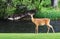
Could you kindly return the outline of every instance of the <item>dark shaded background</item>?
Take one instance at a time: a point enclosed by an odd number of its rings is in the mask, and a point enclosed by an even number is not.
[[[35,31],[35,25],[30,21],[32,20],[22,20],[16,21],[4,20],[0,20],[0,33],[34,33]],[[56,32],[60,32],[60,21],[51,21],[51,25],[54,27],[55,31]],[[46,34],[47,30],[47,28],[44,24],[44,26],[39,26],[39,33],[43,33],[42,32],[44,33],[45,32]],[[52,32],[51,28],[50,31],[51,32]]]

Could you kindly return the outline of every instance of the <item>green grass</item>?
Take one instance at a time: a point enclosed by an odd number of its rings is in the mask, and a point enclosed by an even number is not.
[[[41,33],[37,34],[31,33],[0,33],[0,39],[60,39],[60,33]]]

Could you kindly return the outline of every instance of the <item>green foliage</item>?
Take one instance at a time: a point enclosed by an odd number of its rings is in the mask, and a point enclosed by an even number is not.
[[[51,5],[51,0],[44,0],[43,2],[42,0],[42,5],[45,7],[47,7]]]
[[[47,8],[43,8],[42,7],[41,12],[37,12],[35,16],[35,17],[40,18],[49,18],[53,20],[55,20],[60,19],[60,11],[54,10],[56,9]]]
[[[15,8],[17,4],[21,4],[22,3],[18,0],[12,0],[12,1],[14,5]]]
[[[0,39],[60,39],[60,33],[37,33],[39,34],[31,33],[0,33]]]
[[[60,0],[59,0],[58,5],[59,9],[60,7]]]
[[[35,17],[39,17],[40,18],[41,17],[42,18],[43,17],[43,18],[51,18],[51,19],[56,19],[60,17],[60,14],[59,13],[60,11],[58,11],[54,9],[48,8],[51,7],[51,0],[43,0],[40,2],[40,0],[34,0],[32,1],[32,0],[23,0],[23,1],[22,0],[12,0],[12,2],[11,2],[13,5],[8,6],[8,5],[5,5],[9,3],[6,3],[6,0],[0,0],[0,4],[1,6],[0,6],[0,17],[3,17],[4,15],[11,15],[11,14],[18,13],[19,11],[24,12],[23,10],[20,10],[20,8],[18,9],[18,11],[16,10],[17,8],[16,8],[16,5],[21,5],[22,6],[22,5],[25,5],[27,7],[27,10],[35,9],[36,8],[38,10],[36,14]],[[59,4],[58,4],[60,8],[60,5],[59,5],[60,4],[60,1],[59,1]],[[6,3],[6,4],[5,3]]]
[[[4,2],[1,0],[0,1],[0,17],[3,17],[5,14],[5,9],[6,7],[5,2]]]
[[[10,15],[14,14],[16,8],[12,7],[7,7],[6,12],[6,14]]]

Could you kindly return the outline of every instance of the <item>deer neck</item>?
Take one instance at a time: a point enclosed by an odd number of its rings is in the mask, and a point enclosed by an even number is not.
[[[34,19],[32,15],[31,18],[32,22],[34,22]]]

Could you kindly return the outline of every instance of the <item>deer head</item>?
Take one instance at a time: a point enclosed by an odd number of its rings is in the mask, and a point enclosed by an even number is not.
[[[34,13],[28,13],[29,16],[33,17]]]

